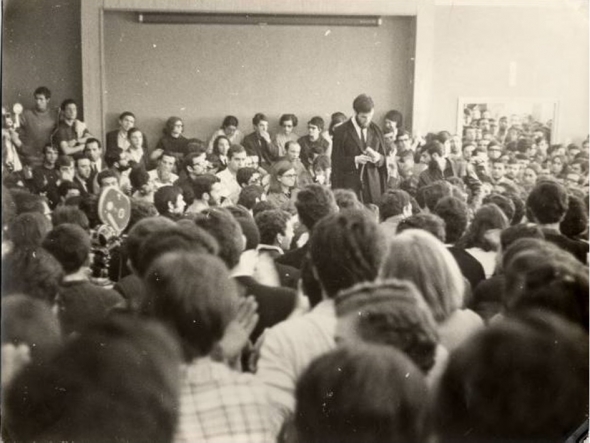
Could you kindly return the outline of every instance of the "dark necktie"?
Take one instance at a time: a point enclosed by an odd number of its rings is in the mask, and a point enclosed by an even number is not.
[[[365,137],[364,128],[361,127],[360,130],[361,148],[363,153],[366,149],[366,141]]]

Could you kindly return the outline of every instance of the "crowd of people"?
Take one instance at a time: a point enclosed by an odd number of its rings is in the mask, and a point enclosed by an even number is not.
[[[588,138],[579,145],[551,144],[551,128],[527,119],[493,122],[484,114],[467,119],[463,135],[442,131],[419,136],[406,129],[401,112],[387,111],[382,126],[374,121],[375,102],[365,93],[353,99],[351,116],[336,111],[329,122],[315,115],[298,135],[298,117],[290,113],[279,116],[280,131],[271,135],[267,115],[255,113],[251,133],[243,134],[236,116],[226,116],[212,137],[186,138],[182,119],[170,116],[156,145],[151,148],[134,113],[125,110],[118,119],[119,127],[102,137],[78,119],[76,102],[67,99],[55,110],[49,88],[41,87],[34,91],[35,107],[15,116],[3,109],[2,242],[2,437],[4,441],[351,442],[561,441],[587,432],[589,355],[588,216]],[[104,218],[104,196],[113,190],[129,202],[129,223],[121,230]]]

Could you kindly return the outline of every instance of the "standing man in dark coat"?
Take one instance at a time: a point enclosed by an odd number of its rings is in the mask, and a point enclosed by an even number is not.
[[[374,112],[374,102],[367,94],[361,94],[354,100],[353,107],[356,115],[335,129],[332,154],[332,188],[345,188],[353,190],[362,202],[379,204],[381,196],[386,191],[387,177],[387,168],[385,160],[385,144],[382,132],[376,124],[371,122]]]

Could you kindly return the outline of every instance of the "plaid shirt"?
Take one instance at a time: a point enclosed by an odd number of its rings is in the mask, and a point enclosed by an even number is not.
[[[274,442],[276,438],[271,427],[269,406],[264,385],[250,374],[235,372],[223,364],[212,361],[208,356],[196,360],[189,365],[183,367],[183,377],[180,400],[180,411],[177,432],[175,438],[175,442],[237,442],[242,443],[251,442],[255,443]]]

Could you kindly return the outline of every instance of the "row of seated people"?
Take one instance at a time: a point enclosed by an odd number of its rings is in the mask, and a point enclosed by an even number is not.
[[[263,187],[249,184],[239,193],[244,205],[208,206],[194,213],[176,209],[183,190],[166,184],[155,192],[154,203],[133,199],[131,222],[124,232],[118,267],[127,269],[112,288],[98,286],[90,276],[91,253],[97,225],[96,196],[69,198],[52,211],[43,197],[20,189],[3,189],[3,274],[2,307],[5,319],[3,339],[3,437],[8,441],[90,440],[167,441],[365,441],[369,442],[446,441],[564,441],[586,420],[588,392],[588,205],[555,179],[542,177],[517,209],[513,199],[494,192],[474,211],[463,189],[442,179],[423,186],[415,198],[399,188],[386,191],[378,205],[363,205],[354,193],[314,183],[303,186],[294,196],[294,212],[258,197],[247,200],[245,190]],[[162,206],[162,194],[177,195]]]

